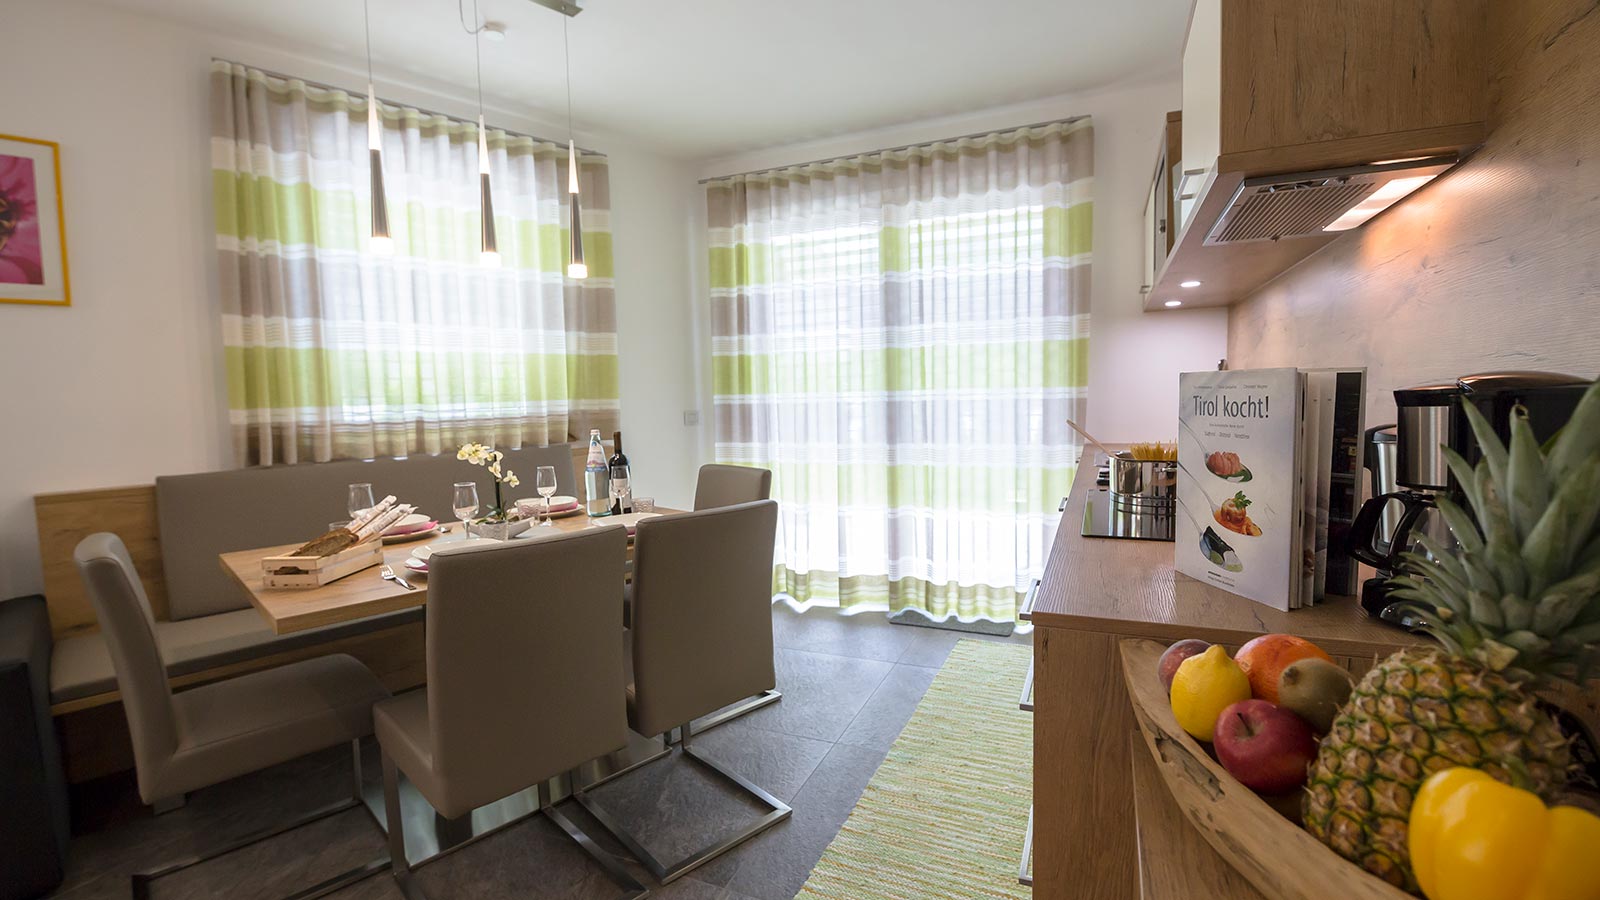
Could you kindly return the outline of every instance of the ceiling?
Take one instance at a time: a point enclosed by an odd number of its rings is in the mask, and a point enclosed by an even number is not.
[[[670,156],[699,160],[1067,93],[1171,71],[1178,63],[1190,0],[813,0],[807,4],[774,0],[584,0],[584,12],[570,21],[574,115],[580,129],[622,135]],[[139,11],[235,38],[363,61],[362,0],[101,0],[109,5]],[[477,0],[482,19],[506,23],[506,40],[482,45],[485,92],[506,102],[527,105],[537,118],[558,120],[565,115],[561,15],[527,0]],[[370,0],[377,72],[407,71],[427,80],[469,87],[473,84],[473,40],[458,23],[457,0]],[[463,0],[469,23],[474,0]]]

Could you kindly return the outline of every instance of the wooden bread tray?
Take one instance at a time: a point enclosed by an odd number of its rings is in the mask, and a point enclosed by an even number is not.
[[[322,557],[296,556],[291,555],[268,557],[261,559],[263,583],[266,588],[311,588],[327,584],[346,576],[381,564],[383,559],[382,541],[375,538],[334,554]]]
[[[1177,725],[1158,674],[1158,660],[1166,647],[1151,640],[1123,639],[1120,650],[1126,687],[1138,726],[1163,781],[1187,819],[1220,856],[1265,896],[1281,900],[1319,900],[1334,897],[1344,900],[1412,900],[1416,899],[1341,857],[1232,777],[1200,744]]]

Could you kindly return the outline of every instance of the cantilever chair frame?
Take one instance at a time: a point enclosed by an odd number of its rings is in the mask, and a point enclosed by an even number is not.
[[[358,807],[362,808],[380,833],[383,826],[363,800],[363,775],[360,740],[351,741],[352,762],[352,793],[350,797],[319,808],[288,822],[266,827],[231,841],[219,848],[174,862],[157,869],[131,875],[131,892],[134,900],[150,900],[152,887],[157,880],[198,865],[230,854],[263,841]],[[315,900],[390,868],[389,856],[384,856],[293,893],[283,900]],[[181,802],[157,805],[157,814],[182,806]]]
[[[654,755],[580,788],[575,775],[572,784],[574,798],[620,842],[664,885],[677,879],[791,816],[792,808],[761,787],[722,766],[692,744],[692,723],[686,723],[677,729],[681,736],[678,742],[685,757],[719,776],[769,808],[757,821],[727,837],[674,862],[664,862],[651,853],[612,816],[589,798],[590,791],[643,767],[668,757],[672,752],[672,733],[663,735],[663,749]]]
[[[537,785],[538,808],[473,836],[414,863],[408,858],[405,848],[399,791],[399,769],[385,751],[381,756],[389,854],[382,865],[392,869],[394,880],[407,900],[429,900],[415,878],[415,870],[541,814],[558,826],[562,831],[603,868],[606,874],[613,882],[626,891],[623,900],[641,900],[649,894],[648,889],[633,878],[617,859],[598,845],[590,835],[558,809],[552,801],[549,780]]]

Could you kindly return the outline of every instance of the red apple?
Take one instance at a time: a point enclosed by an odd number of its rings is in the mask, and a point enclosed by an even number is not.
[[[1250,699],[1237,702],[1225,708],[1219,716],[1214,737],[1214,745],[1218,759],[1227,771],[1246,786],[1263,795],[1283,794],[1301,787],[1307,779],[1308,767],[1317,754],[1317,743],[1310,726],[1295,713],[1264,700]]]
[[[1165,688],[1170,691],[1171,686],[1178,667],[1185,659],[1202,653],[1210,647],[1209,643],[1196,639],[1186,639],[1172,644],[1161,656],[1158,663],[1159,676]]]

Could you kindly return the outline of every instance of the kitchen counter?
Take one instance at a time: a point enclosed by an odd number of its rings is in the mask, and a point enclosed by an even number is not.
[[[1122,673],[1117,641],[1124,637],[1143,637],[1165,642],[1196,637],[1233,648],[1258,635],[1271,632],[1295,633],[1317,643],[1355,674],[1363,673],[1375,660],[1420,639],[1365,617],[1353,598],[1333,597],[1314,607],[1284,613],[1175,573],[1173,543],[1083,537],[1079,531],[1088,492],[1095,489],[1095,453],[1085,452],[1033,604],[1034,642],[1034,895],[1041,900],[1119,900],[1140,895],[1134,789],[1128,736],[1135,728]]]
[[[1034,604],[1032,619],[1036,627],[1064,628],[1165,640],[1199,638],[1215,643],[1241,643],[1261,633],[1290,632],[1317,643],[1331,654],[1389,653],[1415,641],[1402,631],[1367,617],[1353,597],[1331,597],[1319,605],[1286,613],[1241,597],[1174,571],[1174,546],[1172,542],[1083,537],[1079,530],[1088,494],[1095,489],[1097,451],[1090,449],[1083,454]]]

